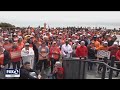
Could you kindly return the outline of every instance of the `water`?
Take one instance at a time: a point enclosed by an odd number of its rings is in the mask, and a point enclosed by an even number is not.
[[[68,27],[66,26],[75,27],[73,26],[78,27],[82,27],[80,26],[85,27],[92,27],[90,28],[97,27],[106,27],[108,29],[112,29],[116,28],[118,30],[120,27],[120,23],[100,23],[96,22],[95,24],[95,22],[91,22],[90,24],[90,22],[86,23],[85,21],[85,23],[81,22],[64,22],[64,20],[62,24],[62,22],[52,22],[48,23],[49,27]]]

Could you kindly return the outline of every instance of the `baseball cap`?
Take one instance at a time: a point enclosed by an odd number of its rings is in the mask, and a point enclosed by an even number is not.
[[[107,40],[106,42],[105,40],[104,44],[108,44]]]
[[[53,44],[57,43],[55,42],[57,41],[53,41]]]
[[[85,44],[85,41],[82,41],[80,42]]]
[[[25,43],[25,46],[29,46],[30,44],[29,43]]]
[[[13,35],[17,35],[15,32]]]
[[[58,33],[61,34],[63,33]]]
[[[97,38],[96,34],[94,37],[93,35],[93,38]]]
[[[114,42],[113,45],[118,45],[118,42]]]
[[[55,64],[55,66],[62,66],[61,62],[59,61],[58,60]]]
[[[78,42],[80,40],[75,40],[75,42]]]
[[[5,41],[9,40],[7,39],[9,38],[5,38]]]
[[[88,36],[91,36],[89,33]]]

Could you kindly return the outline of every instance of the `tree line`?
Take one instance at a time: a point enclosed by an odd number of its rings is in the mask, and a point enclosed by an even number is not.
[[[0,25],[1,28],[6,27],[4,28],[9,27],[11,28],[16,26],[9,23],[7,23],[1,22]]]

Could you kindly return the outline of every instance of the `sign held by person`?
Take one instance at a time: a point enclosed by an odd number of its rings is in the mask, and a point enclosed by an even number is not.
[[[97,52],[97,56],[98,58],[102,58],[107,57],[109,60],[110,58],[110,51],[100,50],[98,51]]]

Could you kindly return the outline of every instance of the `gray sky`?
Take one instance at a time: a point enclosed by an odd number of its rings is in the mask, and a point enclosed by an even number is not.
[[[68,11],[70,12],[66,11],[0,11],[0,22],[7,22],[13,24],[17,26],[29,26],[29,25],[34,27],[35,26],[39,26],[37,25],[43,26],[44,21],[45,22],[51,26],[59,26],[70,25],[74,24],[75,25],[79,25],[81,23],[85,24],[88,23],[95,24],[93,23],[105,24],[103,23],[112,24],[110,25],[115,24],[120,25],[120,11],[115,11],[111,12],[113,11],[107,12],[109,11]]]

